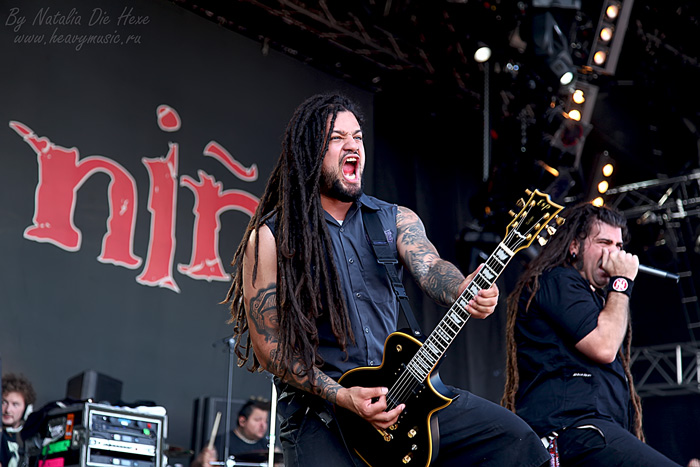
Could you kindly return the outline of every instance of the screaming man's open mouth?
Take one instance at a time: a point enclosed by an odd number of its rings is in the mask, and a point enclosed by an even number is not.
[[[343,163],[342,170],[344,176],[348,181],[355,182],[358,178],[357,169],[359,162],[359,157],[354,155],[350,155],[345,159]]]

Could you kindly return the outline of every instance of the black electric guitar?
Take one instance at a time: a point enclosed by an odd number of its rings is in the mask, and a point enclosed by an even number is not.
[[[426,467],[436,458],[439,444],[438,422],[434,414],[451,403],[453,396],[441,382],[436,368],[449,346],[471,316],[466,305],[480,290],[490,288],[516,253],[528,247],[538,237],[543,245],[547,240],[540,235],[545,228],[549,236],[557,231],[548,223],[554,219],[559,226],[565,220],[556,215],[564,208],[552,202],[549,196],[536,190],[525,203],[521,198],[519,205],[522,209],[507,226],[505,237],[464,291],[447,312],[430,335],[422,341],[402,332],[394,332],[386,339],[382,364],[377,367],[361,367],[346,372],[338,381],[345,387],[387,387],[387,411],[402,404],[406,405],[396,424],[385,430],[376,429],[368,421],[345,409],[337,407],[336,416],[347,443],[371,467],[411,466]]]

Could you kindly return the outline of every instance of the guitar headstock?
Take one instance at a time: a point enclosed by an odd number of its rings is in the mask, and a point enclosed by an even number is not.
[[[562,225],[565,220],[557,215],[564,207],[553,202],[548,195],[537,190],[533,192],[525,190],[530,197],[527,201],[520,199],[517,205],[522,208],[518,214],[510,213],[515,218],[507,225],[504,243],[514,253],[522,249],[528,248],[537,237],[541,246],[546,243],[547,239],[541,236],[542,231],[546,229],[547,236],[553,236],[557,228],[549,223],[553,221],[558,226]]]

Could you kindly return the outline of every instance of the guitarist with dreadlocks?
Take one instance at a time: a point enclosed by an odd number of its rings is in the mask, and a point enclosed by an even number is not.
[[[368,428],[386,429],[396,422],[405,404],[387,410],[386,387],[342,387],[336,380],[353,367],[381,365],[384,341],[398,327],[399,307],[383,266],[378,263],[364,231],[362,210],[377,211],[387,239],[401,263],[430,297],[448,306],[466,286],[474,274],[465,279],[456,266],[441,259],[415,212],[363,194],[362,180],[365,157],[360,113],[352,101],[334,94],[311,96],[296,109],[284,136],[281,155],[269,179],[258,208],[234,256],[233,282],[226,300],[230,303],[239,365],[251,360],[250,370],[264,369],[274,374],[279,394],[278,411],[281,421],[280,437],[286,467],[341,466],[364,465],[353,449],[347,446],[334,414],[335,406],[346,409],[369,421]],[[461,396],[438,413],[441,433],[437,465],[541,466],[549,458],[538,437],[521,419],[501,407],[465,391],[453,389]],[[493,312],[499,296],[496,286],[481,290],[467,306],[475,318],[485,318]]]
[[[566,221],[524,272],[508,299],[506,384],[502,404],[522,417],[549,444],[551,453],[558,456],[562,466],[603,466],[656,467],[677,465],[645,443],[642,431],[641,402],[634,388],[630,367],[631,326],[629,314],[629,303],[639,263],[637,257],[622,250],[628,234],[625,218],[616,210],[584,203],[569,209],[562,214]]]

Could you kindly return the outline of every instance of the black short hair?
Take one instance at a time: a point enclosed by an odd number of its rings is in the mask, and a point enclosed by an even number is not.
[[[270,401],[265,399],[257,398],[251,398],[243,404],[238,413],[238,418],[243,417],[247,420],[255,408],[268,412],[270,412],[271,408]]]

